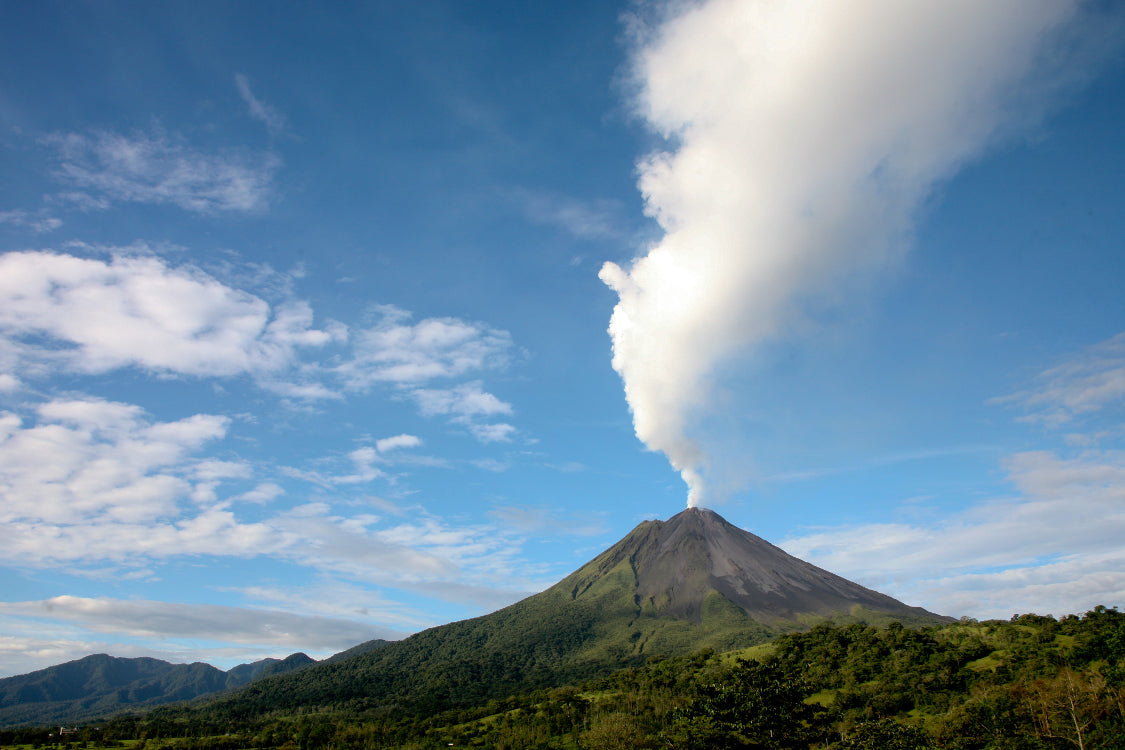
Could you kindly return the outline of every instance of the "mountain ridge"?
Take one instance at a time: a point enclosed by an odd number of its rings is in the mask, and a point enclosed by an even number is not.
[[[118,657],[105,654],[95,654],[28,673],[0,679],[0,726],[34,723],[70,723],[120,712],[190,700],[244,686],[255,680],[300,670],[317,662],[299,651],[283,659],[266,659],[236,666],[226,672],[203,662],[177,664],[149,657]]]

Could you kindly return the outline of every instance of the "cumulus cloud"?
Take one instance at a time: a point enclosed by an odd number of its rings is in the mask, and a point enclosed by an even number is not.
[[[354,359],[339,366],[336,371],[352,389],[362,389],[376,383],[417,384],[439,378],[451,378],[475,371],[502,367],[508,363],[512,346],[510,334],[482,324],[453,318],[428,318],[412,324],[409,312],[393,306],[382,306],[377,309],[381,319],[372,327],[357,331],[354,336]]]
[[[393,436],[376,440],[375,448],[380,453],[419,447],[422,445],[422,439],[416,436],[404,434]]]
[[[244,556],[279,551],[292,541],[286,534],[260,523],[240,523],[231,512],[212,500],[215,487],[223,477],[245,476],[246,472],[235,464],[198,459],[195,454],[205,446],[224,437],[230,421],[224,417],[200,414],[172,422],[153,421],[138,406],[95,399],[52,400],[39,406],[32,424],[9,412],[0,413],[0,488],[5,499],[0,516],[6,532],[0,558],[16,566],[101,561],[135,565],[138,560],[166,558],[178,554],[218,554]]]
[[[980,504],[933,525],[883,523],[809,533],[780,543],[789,553],[946,614],[997,617],[1028,610],[1060,614],[1084,611],[1098,604],[1124,604],[1121,541],[1125,534],[1125,451],[1086,452],[1070,458],[1045,451],[1017,453],[1003,463],[1008,479],[1017,491],[1014,496]]]
[[[453,526],[416,508],[410,522],[386,523],[378,514],[338,514],[329,499],[264,513],[256,508],[253,522],[245,518],[240,503],[265,504],[285,494],[283,486],[260,479],[249,491],[230,491],[225,484],[255,479],[254,472],[241,463],[197,456],[205,446],[225,437],[229,420],[211,415],[196,415],[172,422],[154,421],[136,405],[77,398],[43,403],[30,421],[10,412],[0,412],[0,521],[6,532],[0,560],[15,568],[108,566],[132,571],[182,555],[230,557],[271,556],[326,573],[385,586],[433,586],[435,591],[508,586],[524,577],[519,561],[521,541],[489,525]],[[367,445],[349,453],[357,482],[378,476],[381,457],[375,448]],[[383,445],[390,452],[414,446],[413,436],[396,435]],[[326,478],[327,487],[353,482],[350,476]]]
[[[512,413],[512,407],[491,394],[482,390],[482,385],[478,380],[449,389],[417,389],[411,392],[418,404],[423,415],[452,415],[464,418],[470,418]]]
[[[149,422],[137,406],[97,400],[55,400],[39,406],[37,424],[24,425],[18,415],[0,412],[0,480],[5,500],[0,516],[4,523],[20,525],[30,519],[51,524],[68,525],[78,522],[147,522],[174,514],[178,502],[189,494],[191,467],[187,457],[206,443],[223,437],[229,420],[214,415],[197,415],[175,422]],[[17,555],[22,542],[34,542],[16,535],[9,539],[4,556]]]
[[[637,435],[651,449],[664,452],[689,486],[689,506],[705,499],[705,477],[720,470],[697,428],[711,411],[722,364],[774,338],[788,335],[842,298],[862,276],[890,263],[902,252],[920,204],[940,182],[1043,102],[1025,84],[1044,67],[1041,54],[1078,13],[1076,4],[1040,1],[910,3],[711,0],[681,5],[656,27],[639,28],[634,64],[639,115],[669,144],[639,162],[639,185],[648,212],[664,230],[664,238],[626,269],[607,262],[600,276],[620,297],[610,322],[614,366],[623,380]]]
[[[59,161],[57,177],[79,190],[61,194],[61,198],[71,198],[82,209],[106,208],[113,202],[130,202],[174,205],[189,211],[205,214],[228,212],[256,213],[267,209],[272,190],[272,180],[281,162],[274,154],[210,154],[198,151],[163,132],[124,134],[105,131],[90,134],[72,133],[51,135],[42,141],[55,150]]]
[[[96,375],[131,366],[157,374],[200,377],[251,376],[258,386],[295,404],[344,399],[346,394],[382,386],[412,396],[426,416],[447,415],[468,425],[486,416],[511,413],[511,406],[484,391],[479,380],[458,384],[458,379],[507,366],[513,348],[510,334],[482,324],[453,318],[427,318],[413,323],[410,313],[395,307],[380,307],[378,324],[354,331],[334,320],[318,326],[311,306],[283,289],[277,303],[223,281],[192,265],[174,265],[140,247],[114,252],[108,259],[47,251],[22,251],[0,255],[0,366],[13,372],[0,378],[0,389],[13,390],[22,376],[42,377],[61,370]],[[427,386],[440,381],[441,389]]]
[[[447,389],[414,389],[411,394],[418,404],[421,413],[426,416],[449,415],[452,423],[466,427],[481,442],[508,442],[516,431],[515,426],[505,423],[483,423],[479,420],[492,418],[501,415],[510,415],[513,411],[511,405],[484,390],[478,380]]]
[[[106,260],[50,252],[30,251],[0,255],[0,329],[17,357],[87,373],[100,373],[132,365],[156,372],[200,376],[227,376],[243,373],[270,373],[290,366],[299,348],[321,346],[335,339],[333,332],[312,328],[312,308],[299,301],[273,308],[262,298],[231,287],[190,266],[173,267],[155,256],[118,254]],[[62,346],[36,346],[28,342],[46,335]]]

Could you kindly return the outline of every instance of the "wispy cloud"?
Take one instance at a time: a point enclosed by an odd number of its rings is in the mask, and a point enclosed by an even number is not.
[[[304,614],[284,610],[156,601],[95,598],[62,595],[39,601],[0,602],[0,612],[11,626],[29,628],[36,622],[65,623],[80,630],[69,635],[128,636],[147,646],[148,655],[154,652],[175,658],[177,650],[191,646],[193,660],[206,656],[206,647],[199,651],[199,641],[239,644],[249,657],[256,648],[276,655],[279,649],[308,651],[321,658],[374,638],[395,639],[404,636],[403,632],[361,621],[358,612],[351,612],[349,617]],[[42,644],[67,651],[67,640],[59,638]],[[81,641],[76,656],[89,653],[90,641]],[[115,646],[112,651],[120,653],[122,648]]]
[[[814,532],[790,538],[780,544],[792,554],[882,590],[891,591],[942,612],[956,615],[999,616],[1029,609],[1049,607],[1054,613],[1080,612],[1097,604],[1121,604],[1121,541],[1125,533],[1125,451],[1088,452],[1069,459],[1043,450],[1012,455],[1003,463],[1016,494],[979,504],[932,525],[881,523]],[[1084,583],[1069,590],[1059,585],[1050,590],[1034,587],[1062,581],[1064,574]]]
[[[607,530],[600,518],[590,518],[588,514],[582,515],[539,506],[497,505],[489,512],[489,516],[498,523],[512,528],[522,533],[540,532],[549,529],[561,536],[593,536],[604,534]]]
[[[475,438],[482,443],[510,442],[517,432],[517,427],[508,423],[492,423],[482,424],[468,423],[468,428]]]
[[[54,618],[79,622],[93,631],[153,637],[202,639],[298,646],[309,643],[343,649],[362,641],[390,634],[349,620],[300,615],[287,612],[240,608],[224,606],[99,598],[95,599],[63,595],[36,602],[0,603],[0,611],[5,614],[48,615]]]
[[[1121,333],[1087,349],[1040,374],[1034,387],[994,401],[1018,405],[1029,413],[1023,419],[1056,427],[1125,401],[1125,333]]]
[[[623,208],[618,201],[606,200],[586,201],[555,193],[525,189],[514,189],[507,193],[529,220],[535,223],[557,227],[580,239],[588,240],[607,239],[623,239],[627,234]]]
[[[206,214],[229,212],[256,213],[267,209],[272,193],[272,180],[281,163],[275,154],[223,153],[205,153],[196,150],[174,137],[158,130],[151,133],[137,132],[130,135],[104,131],[88,134],[76,133],[56,134],[43,138],[42,142],[55,150],[58,158],[57,177],[78,191],[59,195],[73,197],[76,204],[85,209],[104,207],[115,201],[174,205],[189,211]]]
[[[241,97],[246,104],[251,117],[263,123],[271,135],[278,135],[284,132],[286,128],[286,118],[274,107],[264,102],[255,96],[250,86],[249,79],[242,73],[235,75],[235,84]]]
[[[42,212],[32,213],[22,209],[15,209],[6,211],[0,211],[0,225],[6,225],[30,229],[36,233],[43,233],[52,231],[62,226],[62,220]]]

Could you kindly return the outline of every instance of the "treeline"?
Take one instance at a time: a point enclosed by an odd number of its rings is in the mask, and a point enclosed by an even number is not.
[[[659,748],[792,748],[896,750],[957,749],[1037,750],[1042,748],[1125,749],[1125,614],[1100,606],[1082,617],[1017,616],[1008,621],[966,621],[953,625],[920,629],[823,624],[740,653],[720,654],[707,650],[688,657],[656,659],[577,686],[540,690],[445,711],[419,711],[402,703],[366,707],[328,706],[314,710],[239,717],[230,709],[158,710],[141,717],[122,717],[84,731],[89,748],[128,741],[134,750],[248,750],[255,747],[294,750],[362,750],[447,747],[588,749]],[[51,743],[27,729],[21,733],[0,732],[0,744]]]

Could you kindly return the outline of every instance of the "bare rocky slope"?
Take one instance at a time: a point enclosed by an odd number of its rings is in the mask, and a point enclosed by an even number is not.
[[[798,559],[753,534],[734,526],[713,511],[699,508],[683,511],[666,522],[656,521],[642,523],[633,532],[578,573],[577,587],[627,560],[636,577],[635,592],[639,605],[662,615],[698,621],[708,596],[718,594],[758,623],[784,628],[794,624],[807,624],[810,619],[847,616],[860,613],[895,617],[910,622],[931,622],[942,618],[920,608],[912,607]]]

